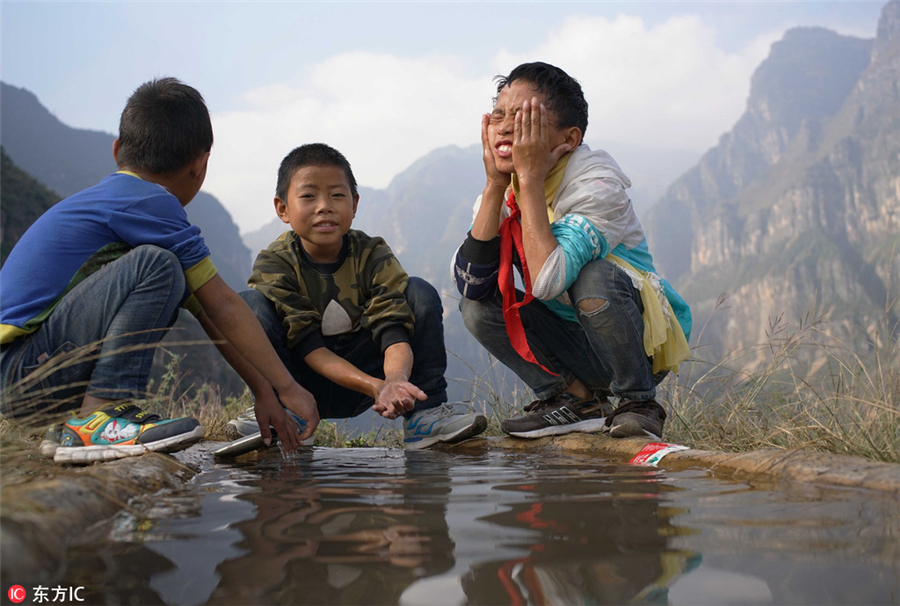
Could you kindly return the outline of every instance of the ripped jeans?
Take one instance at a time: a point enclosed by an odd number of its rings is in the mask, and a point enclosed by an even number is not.
[[[664,376],[653,376],[651,360],[646,355],[643,344],[643,306],[639,292],[625,272],[607,261],[601,259],[587,263],[568,291],[578,322],[566,321],[536,299],[519,310],[530,347],[539,361],[560,376],[554,376],[520,357],[510,343],[502,313],[502,300],[498,289],[482,300],[460,299],[460,309],[466,327],[488,352],[513,371],[531,388],[538,399],[547,399],[561,392],[576,379],[600,396],[613,395],[628,400],[646,400],[654,398],[656,385]]]

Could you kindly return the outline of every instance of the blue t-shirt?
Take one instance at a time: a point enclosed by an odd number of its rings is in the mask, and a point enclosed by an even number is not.
[[[50,208],[29,228],[12,250],[0,273],[0,343],[7,343],[36,329],[50,314],[65,294],[91,273],[134,247],[149,244],[171,251],[177,256],[185,272],[188,284],[186,297],[215,275],[216,271],[198,227],[191,224],[180,201],[163,186],[142,179],[131,173],[119,172],[106,177],[97,185],[69,197]]]

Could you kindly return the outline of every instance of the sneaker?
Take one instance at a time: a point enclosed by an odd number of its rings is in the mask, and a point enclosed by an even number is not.
[[[439,442],[448,443],[457,443],[480,434],[487,428],[487,420],[484,415],[473,412],[461,412],[455,411],[452,404],[445,403],[436,407],[417,411],[404,423],[404,444],[406,449],[415,450],[427,448]]]
[[[568,434],[574,432],[595,433],[604,431],[605,416],[611,411],[611,406],[606,399],[586,401],[570,393],[561,393],[549,399],[536,401],[524,407],[523,411],[531,414],[503,421],[500,429],[512,436],[526,438],[538,438],[548,436]]]
[[[224,432],[227,439],[232,441],[256,434],[261,432],[256,418],[254,406],[250,406],[241,413],[234,419],[230,420],[226,425]],[[306,427],[306,421],[301,418],[291,411],[285,408],[289,413],[302,433]],[[303,441],[303,445],[312,445],[314,441],[314,436]]]
[[[259,432],[260,430],[255,414],[255,407],[251,405],[236,417],[227,423],[224,431],[226,439],[233,441]]]
[[[626,401],[620,404],[606,419],[606,424],[611,437],[616,438],[639,436],[646,436],[661,440],[664,422],[667,415],[663,407],[653,400],[645,401]]]
[[[59,438],[59,444],[55,449],[53,457],[56,462],[84,463],[98,461],[105,461],[143,454],[150,451],[173,452],[184,449],[202,438],[203,428],[196,419],[189,417],[174,419],[163,419],[159,415],[147,412],[130,403],[107,405],[95,411],[84,418],[71,418],[62,426]]]
[[[53,458],[61,440],[63,425],[54,425],[47,429],[45,436],[39,447],[40,456],[46,458]]]

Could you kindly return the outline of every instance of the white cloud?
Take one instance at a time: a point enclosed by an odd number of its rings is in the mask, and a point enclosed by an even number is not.
[[[488,79],[465,78],[463,67],[449,57],[404,58],[390,55],[355,52],[335,56],[314,67],[306,77],[298,77],[295,85],[281,85],[249,92],[245,97],[247,108],[213,115],[216,143],[205,189],[220,198],[244,231],[266,224],[274,215],[271,206],[278,164],[291,149],[303,143],[326,142],[347,156],[361,185],[384,188],[393,176],[422,156],[439,147],[453,144],[468,145],[478,140],[481,114],[490,108],[484,92],[489,88]]]
[[[503,54],[501,64],[510,66],[539,57],[564,69],[582,84],[590,109],[590,119],[587,136],[589,142],[609,140],[656,148],[704,150],[714,145],[720,135],[731,128],[745,108],[752,73],[766,55],[769,43],[754,42],[741,54],[729,54],[716,47],[714,30],[692,15],[673,18],[650,30],[639,17],[620,15],[614,19],[571,17],[541,45],[528,54]]]
[[[448,56],[404,57],[363,52],[342,53],[313,66],[301,65],[278,85],[251,91],[244,96],[245,107],[213,115],[216,144],[205,189],[220,198],[244,232],[268,223],[274,215],[271,206],[278,163],[295,145],[317,141],[329,143],[347,156],[361,185],[385,188],[390,179],[420,157],[443,145],[470,145],[479,141],[479,116],[489,109],[495,72],[507,73],[520,62],[540,60],[559,65],[582,83],[592,112],[587,142],[618,141],[645,147],[702,150],[714,145],[719,135],[730,129],[745,107],[751,74],[764,57],[772,40],[757,40],[740,53],[726,53],[715,46],[715,31],[696,17],[677,17],[649,30],[639,17],[620,16],[612,19],[572,16],[547,33],[546,39],[524,53],[498,50],[474,73],[458,59]]]

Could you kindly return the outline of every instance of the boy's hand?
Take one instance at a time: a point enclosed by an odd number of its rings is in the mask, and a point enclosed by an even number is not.
[[[490,122],[490,114],[485,114],[482,116],[481,135],[483,150],[483,159],[487,181],[487,187],[497,189],[504,193],[509,184],[511,179],[511,175],[498,170],[492,148],[490,143],[488,131]]]
[[[513,162],[518,178],[523,184],[530,181],[543,183],[550,170],[563,155],[571,150],[569,143],[561,143],[552,151],[549,146],[550,132],[548,113],[545,106],[535,97],[530,102],[525,100],[520,111],[516,113],[513,142]]]
[[[400,376],[388,376],[377,390],[375,402],[371,409],[389,419],[394,419],[413,409],[416,400],[427,400],[427,395],[420,389]]]
[[[302,441],[313,435],[319,423],[319,416],[314,396],[296,383],[294,388],[278,394],[278,398],[267,398],[257,398],[255,410],[261,434],[266,445],[271,444],[271,432],[269,426],[273,426],[281,441],[286,453],[293,453]],[[292,418],[282,407],[286,407],[306,422],[306,429],[301,432]]]

